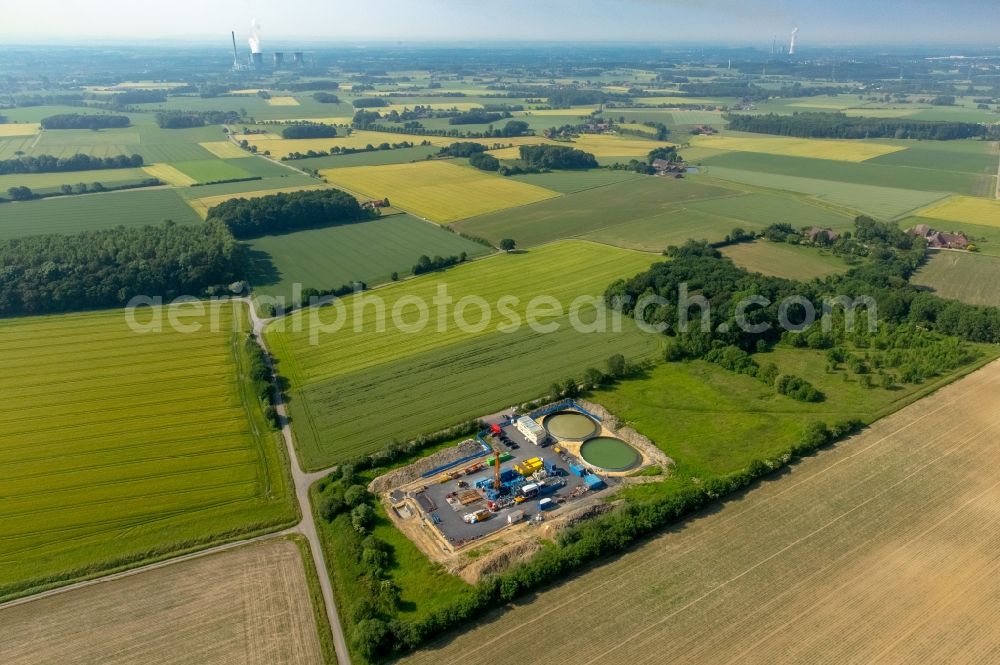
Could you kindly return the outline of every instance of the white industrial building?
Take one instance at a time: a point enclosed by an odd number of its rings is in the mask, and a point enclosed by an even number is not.
[[[538,424],[535,420],[527,416],[522,416],[516,419],[515,425],[519,432],[530,442],[536,445],[546,442],[547,438],[547,434],[543,427]]]

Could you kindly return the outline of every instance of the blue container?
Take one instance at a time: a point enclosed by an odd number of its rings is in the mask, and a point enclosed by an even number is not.
[[[590,490],[596,490],[603,489],[606,485],[603,479],[593,474],[588,474],[582,477],[584,482]]]
[[[501,481],[510,481],[520,477],[513,469],[503,469],[500,474]]]
[[[585,471],[583,467],[574,464],[570,464],[569,467],[572,474],[581,477],[585,476]]]

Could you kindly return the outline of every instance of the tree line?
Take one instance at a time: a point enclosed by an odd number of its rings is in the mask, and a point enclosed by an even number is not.
[[[106,185],[100,182],[85,183],[81,182],[74,185],[66,184],[61,185],[58,190],[53,190],[37,193],[27,186],[13,186],[7,189],[8,199],[0,198],[0,202],[13,201],[26,201],[45,198],[93,193],[118,191],[158,186],[165,184],[157,178],[144,178],[133,182],[123,182]]]
[[[967,122],[918,120],[902,118],[851,117],[841,113],[825,112],[803,112],[790,115],[780,115],[772,113],[759,115],[743,114],[727,114],[723,116],[731,130],[807,138],[835,138],[848,139],[881,138],[935,140],[953,140],[986,137],[988,132],[985,125]]]
[[[308,228],[345,224],[377,218],[378,210],[362,207],[354,197],[338,189],[326,189],[274,194],[256,198],[239,198],[231,199],[209,209],[206,219],[221,222],[236,238],[244,239]]]
[[[313,99],[319,103],[328,104],[340,104],[340,99],[337,95],[327,92],[319,91],[312,94]]]
[[[707,243],[690,241],[685,246],[667,248],[672,261],[657,264],[633,278],[612,283],[605,293],[606,301],[630,315],[641,315],[648,324],[662,324],[665,334],[671,337],[669,355],[702,358],[719,346],[734,346],[752,354],[781,341],[823,349],[846,341],[869,346],[874,340],[864,329],[821,333],[817,323],[803,333],[782,330],[779,305],[789,296],[799,296],[811,302],[816,312],[822,312],[823,300],[828,297],[872,298],[877,304],[878,323],[893,329],[926,331],[971,342],[1000,343],[1000,308],[975,306],[941,298],[911,285],[908,280],[925,259],[924,245],[901,232],[896,224],[858,217],[853,238],[865,246],[865,261],[844,274],[806,283],[754,274],[738,267]],[[691,296],[703,296],[711,306],[703,333],[700,308],[692,306],[689,329],[684,332],[678,316],[683,306],[678,295],[683,284]],[[749,324],[770,324],[767,330],[757,333],[743,331],[736,320],[736,308],[744,294],[762,295],[771,305],[750,308],[744,313]],[[665,300],[638,313],[634,309],[642,295],[650,293],[660,296]],[[804,321],[806,311],[796,304],[786,310],[792,324]],[[866,323],[867,311],[860,309],[857,324]],[[909,338],[911,345],[918,338]],[[844,327],[835,325],[834,331]]]
[[[598,163],[594,155],[580,150],[564,146],[547,145],[543,144],[534,146],[524,145],[519,148],[520,157],[527,165],[540,168],[557,169],[586,169],[598,167]]]
[[[182,295],[204,296],[224,293],[227,285],[240,279],[246,268],[245,251],[223,224],[209,220],[206,224],[178,225],[171,222],[139,228],[119,228],[69,235],[55,234],[0,240],[0,316],[35,314],[123,306],[134,296],[143,295],[173,298]]]
[[[169,129],[179,129],[205,126],[207,124],[223,124],[237,122],[241,115],[233,111],[193,111],[168,110],[156,112],[155,121],[160,128]]]
[[[12,159],[0,160],[0,174],[26,174],[128,168],[136,168],[143,165],[143,157],[137,154],[106,157],[95,157],[82,153],[78,153],[69,157],[57,157],[52,155],[22,156]]]
[[[498,122],[503,119],[511,117],[511,113],[507,111],[499,112],[489,112],[484,109],[472,109],[467,111],[458,113],[449,118],[448,123],[452,125],[477,124],[490,124]]]
[[[285,127],[282,131],[282,137],[287,139],[333,138],[337,136],[337,128],[331,125],[319,123],[313,124],[296,124]]]
[[[412,274],[418,275],[440,270],[463,263],[467,260],[467,253],[463,252],[459,255],[454,255],[446,257],[436,256],[431,258],[426,255],[421,255],[418,259],[417,263],[412,267]]]
[[[388,100],[382,97],[371,97],[369,98],[359,98],[352,101],[352,106],[356,109],[361,109],[383,107],[391,105]]]
[[[130,120],[127,116],[103,114],[81,114],[72,113],[68,114],[59,114],[43,118],[40,122],[42,128],[47,130],[66,129],[89,129],[94,130],[110,128],[121,128],[130,126]]]

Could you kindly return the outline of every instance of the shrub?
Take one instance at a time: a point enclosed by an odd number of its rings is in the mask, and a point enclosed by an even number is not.
[[[345,490],[343,499],[345,504],[349,507],[353,508],[367,501],[369,497],[369,493],[365,487],[361,485],[352,485]]]
[[[372,524],[375,517],[375,513],[373,508],[367,504],[363,503],[354,507],[351,511],[351,519],[352,527],[360,533],[365,533]]]

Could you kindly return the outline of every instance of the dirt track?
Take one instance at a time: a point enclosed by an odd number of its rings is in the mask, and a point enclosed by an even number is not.
[[[323,662],[301,557],[297,546],[290,541],[274,539],[28,602],[0,611],[0,641],[3,665],[38,665],[56,663],[63,665],[131,665],[137,663],[172,665],[244,664],[249,665],[312,665]]]
[[[802,463],[715,511],[696,518],[619,559],[520,604],[515,609],[405,659],[404,663],[493,663],[506,644],[530,645],[530,662],[565,662],[566,644],[572,645],[576,665],[664,663],[904,663],[921,662],[1000,663],[1000,414],[1000,361],[881,421],[861,435]]]

